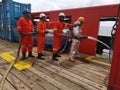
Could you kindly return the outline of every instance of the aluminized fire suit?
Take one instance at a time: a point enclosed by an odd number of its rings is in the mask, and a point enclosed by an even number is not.
[[[69,58],[70,60],[74,59],[74,58],[79,52],[78,53],[79,49],[80,40],[74,38],[73,37],[71,46],[70,51]],[[77,27],[73,27],[73,36],[77,38],[79,38],[81,36],[82,32],[82,30],[80,26],[75,26]],[[80,24],[80,21],[78,20],[74,23],[76,24]]]

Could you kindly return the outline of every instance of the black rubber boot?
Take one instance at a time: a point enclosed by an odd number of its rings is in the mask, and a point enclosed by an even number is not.
[[[56,57],[61,57],[61,56],[58,51],[56,54]]]
[[[34,58],[36,56],[32,55],[32,52],[31,52],[29,52],[28,56]]]
[[[52,60],[57,61],[58,61],[57,56],[57,54],[53,54]]]
[[[40,55],[45,56],[43,53]]]
[[[22,54],[22,60],[25,60],[26,58],[26,53],[24,51]]]
[[[60,57],[62,56],[57,53],[57,56],[55,57]]]
[[[43,56],[42,53],[38,53],[38,57],[36,58],[44,60],[45,59],[41,56]]]

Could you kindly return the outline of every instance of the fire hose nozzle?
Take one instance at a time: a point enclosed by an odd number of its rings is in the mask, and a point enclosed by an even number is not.
[[[80,39],[87,39],[89,37],[87,36],[81,35],[77,38]]]
[[[87,39],[88,37],[89,36],[85,36],[83,35],[82,39]]]

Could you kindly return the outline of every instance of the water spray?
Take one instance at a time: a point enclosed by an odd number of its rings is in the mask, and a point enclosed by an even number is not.
[[[111,56],[110,58],[111,54],[111,49],[108,45],[101,41],[91,36],[88,36],[87,40],[88,39],[93,40],[98,42],[102,44],[108,48],[109,50],[109,61],[111,64],[111,58],[110,60]]]
[[[111,48],[106,44],[99,40],[91,36],[88,36],[88,39],[96,41],[102,44],[108,48],[109,49]]]

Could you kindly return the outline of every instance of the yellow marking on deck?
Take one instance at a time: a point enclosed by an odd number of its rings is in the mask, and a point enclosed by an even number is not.
[[[95,63],[101,64],[106,66],[110,66],[112,65],[104,62],[102,62],[94,59],[93,60],[94,56],[89,56],[84,59]]]
[[[27,60],[23,61],[22,61],[18,59],[16,63],[14,65],[15,68],[19,70],[23,70],[31,67],[32,66],[32,62]],[[2,52],[4,53],[0,53],[0,57],[6,61],[10,63],[15,60],[15,58],[12,54],[14,53],[12,52]]]

